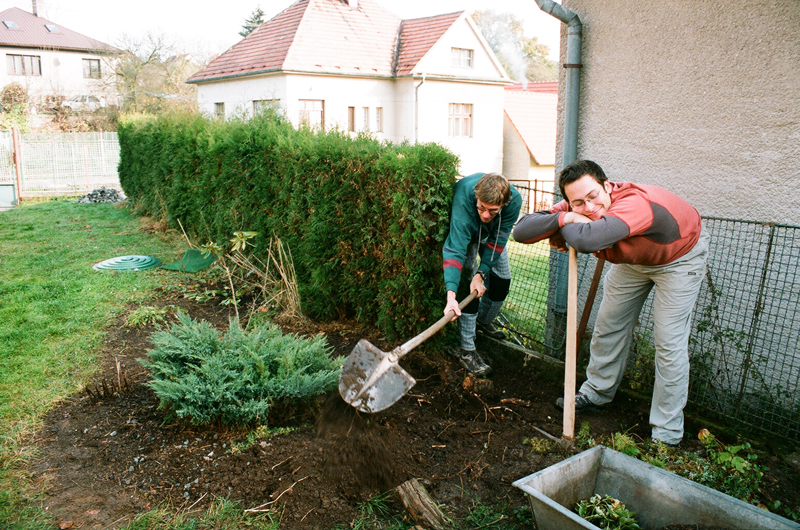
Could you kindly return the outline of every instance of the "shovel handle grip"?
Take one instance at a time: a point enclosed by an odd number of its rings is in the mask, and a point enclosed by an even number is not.
[[[455,313],[452,309],[446,313],[441,319],[420,334],[398,347],[391,352],[398,359],[406,354],[433,335],[446,325],[453,317]],[[477,291],[473,291],[470,295],[465,298],[459,305],[459,309],[462,309],[475,299],[477,295]]]

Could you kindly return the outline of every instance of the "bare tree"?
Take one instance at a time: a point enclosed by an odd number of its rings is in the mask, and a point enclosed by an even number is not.
[[[557,80],[558,72],[557,63],[548,59],[549,48],[545,45],[539,43],[537,37],[525,37],[522,22],[510,13],[497,13],[491,10],[473,12],[472,17],[508,74],[516,81],[552,81]]]

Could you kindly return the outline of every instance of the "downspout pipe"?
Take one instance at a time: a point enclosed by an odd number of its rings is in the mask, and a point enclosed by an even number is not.
[[[562,159],[561,169],[577,159],[578,127],[579,119],[582,24],[577,14],[552,0],[535,0],[539,8],[567,25],[568,31],[565,69],[566,73]],[[568,298],[568,274],[566,257],[562,252],[552,252],[549,261],[551,273],[547,304],[550,309],[547,314],[547,330],[545,339],[546,345],[551,347],[554,354],[558,354],[565,343],[567,333],[561,334],[566,328],[566,318]],[[554,198],[561,196],[557,184],[554,189]]]
[[[562,168],[577,159],[578,120],[579,114],[580,82],[582,31],[582,24],[577,14],[552,0],[535,0],[539,8],[567,25],[568,29],[566,60],[567,62],[563,65],[566,70],[565,103],[564,110],[564,128],[562,162]]]
[[[422,78],[419,84],[415,86],[415,106],[414,104],[415,116],[414,139],[415,143],[418,142],[418,136],[419,120],[418,116],[419,100],[418,94],[419,92],[419,88],[425,83],[426,73],[422,73]]]

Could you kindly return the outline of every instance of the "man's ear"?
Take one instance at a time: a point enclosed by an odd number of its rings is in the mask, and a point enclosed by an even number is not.
[[[612,187],[611,183],[607,180],[604,183],[604,187],[606,191],[606,192],[610,194]]]

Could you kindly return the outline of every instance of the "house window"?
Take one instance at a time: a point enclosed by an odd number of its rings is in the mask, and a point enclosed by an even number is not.
[[[7,54],[7,74],[12,75],[41,76],[41,63],[40,56],[16,55]]]
[[[100,59],[82,59],[83,73],[83,78],[100,79],[101,75],[100,70]]]
[[[365,131],[369,131],[370,129],[370,111],[369,107],[363,107],[363,130]]]
[[[472,137],[472,104],[456,103],[449,103],[448,128],[448,136],[453,137]]]
[[[457,48],[453,47],[455,48],[451,48],[451,66],[465,68],[473,68],[473,50],[469,49]]]
[[[305,125],[311,128],[319,127],[324,129],[324,102],[321,100],[299,100],[299,121],[301,125]]]
[[[259,115],[263,113],[266,109],[271,108],[277,108],[280,100],[276,99],[269,99],[267,100],[253,100],[253,109],[254,115]]]
[[[215,117],[220,118],[224,118],[225,116],[225,103],[223,102],[215,102],[214,105],[214,113]]]
[[[383,107],[376,107],[375,120],[375,132],[383,132]]]
[[[348,132],[354,132],[356,131],[355,120],[355,107],[348,107]]]

